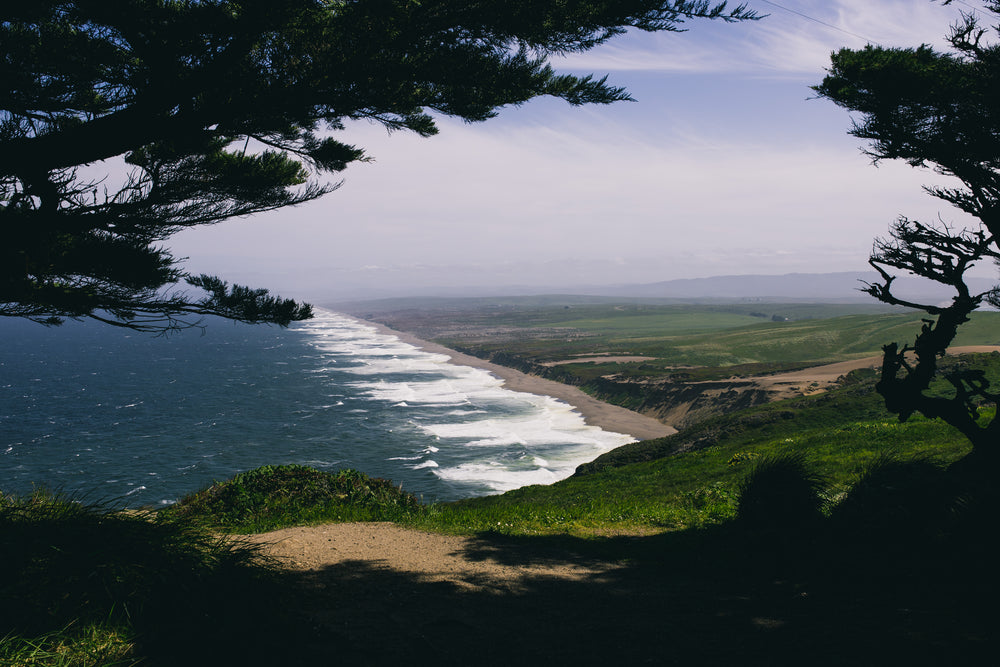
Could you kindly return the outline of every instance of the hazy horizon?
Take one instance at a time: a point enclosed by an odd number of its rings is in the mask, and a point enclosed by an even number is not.
[[[697,303],[740,302],[751,300],[765,302],[820,302],[884,305],[862,291],[865,283],[878,281],[879,277],[873,270],[826,273],[794,273],[775,275],[724,275],[700,278],[686,278],[646,283],[588,284],[529,284],[513,282],[484,285],[415,283],[406,287],[369,285],[339,292],[320,285],[305,289],[300,296],[312,300],[314,304],[334,309],[344,306],[358,307],[383,301],[399,303],[411,301],[417,304],[429,299],[506,299],[559,297],[607,300],[673,301]],[[902,298],[917,302],[940,304],[950,301],[955,292],[947,287],[915,276],[900,276],[894,284],[896,293]],[[966,279],[973,292],[986,292],[996,285],[995,278],[975,276]]]

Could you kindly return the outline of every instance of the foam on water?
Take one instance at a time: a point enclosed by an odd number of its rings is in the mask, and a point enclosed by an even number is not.
[[[369,400],[396,408],[421,407],[422,414],[410,420],[423,433],[433,438],[435,446],[424,450],[424,454],[435,453],[435,459],[423,459],[421,454],[393,457],[397,460],[421,461],[407,465],[413,470],[431,468],[439,479],[488,492],[501,492],[527,484],[550,483],[571,475],[578,465],[616,447],[635,440],[631,436],[609,432],[587,424],[571,405],[547,396],[540,396],[504,389],[502,380],[481,369],[451,364],[449,356],[424,351],[365,323],[322,310],[306,329],[317,336],[316,347],[331,355],[350,353],[355,363],[329,366],[330,372],[374,379],[347,383]],[[452,408],[434,413],[432,408]]]
[[[390,479],[427,500],[448,500],[503,491],[526,484],[549,483],[570,475],[577,465],[633,439],[586,425],[574,408],[556,399],[506,390],[502,381],[484,370],[452,364],[446,354],[428,353],[366,323],[320,309],[314,319],[283,330],[212,321],[206,336],[191,335],[154,339],[82,322],[40,331],[36,325],[0,326],[0,366],[5,371],[0,393],[0,490],[27,494],[37,485],[103,498],[122,498],[133,507],[171,501],[242,471],[267,464],[298,463],[333,470],[352,468]]]

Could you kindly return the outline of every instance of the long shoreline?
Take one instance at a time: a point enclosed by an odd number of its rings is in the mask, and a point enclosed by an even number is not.
[[[645,440],[667,436],[677,432],[675,428],[645,415],[595,399],[576,387],[531,375],[466,354],[369,320],[360,320],[386,334],[394,336],[406,343],[432,353],[442,354],[450,357],[451,363],[482,369],[487,371],[504,381],[505,388],[515,391],[551,397],[566,402],[582,415],[587,424],[611,432],[627,434],[639,440]]]

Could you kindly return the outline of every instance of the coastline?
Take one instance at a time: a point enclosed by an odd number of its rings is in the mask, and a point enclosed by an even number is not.
[[[489,372],[504,381],[504,388],[514,391],[552,397],[570,404],[574,410],[582,415],[586,423],[606,431],[627,434],[639,440],[655,439],[676,433],[677,429],[645,415],[595,399],[577,387],[531,375],[453,350],[439,344],[423,340],[409,333],[396,330],[376,322],[350,316],[377,328],[379,332],[394,336],[404,342],[428,352],[450,356],[450,363],[478,368]]]

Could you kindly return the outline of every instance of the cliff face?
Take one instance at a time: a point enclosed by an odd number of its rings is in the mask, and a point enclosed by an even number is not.
[[[773,394],[752,381],[737,380],[727,381],[685,382],[669,381],[647,382],[622,380],[609,378],[599,378],[585,384],[583,388],[597,398],[612,403],[621,405],[656,418],[678,429],[685,428],[713,416],[769,402]]]

